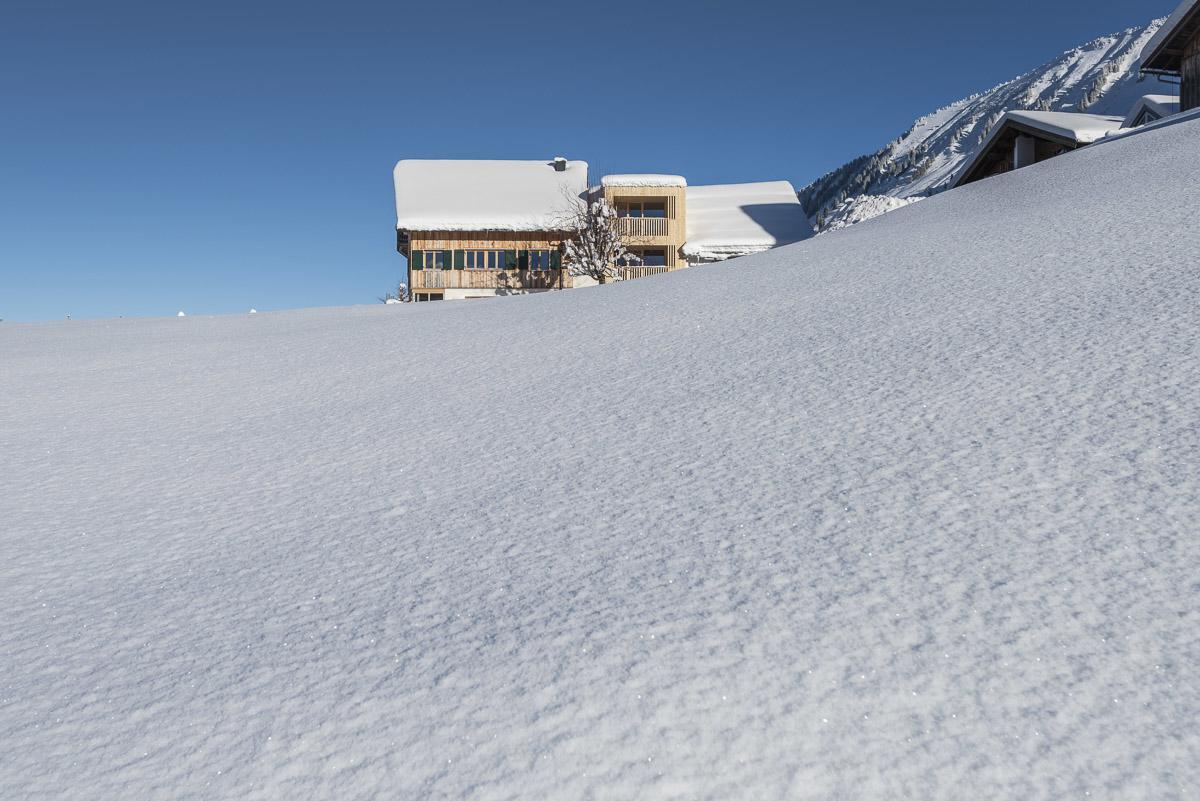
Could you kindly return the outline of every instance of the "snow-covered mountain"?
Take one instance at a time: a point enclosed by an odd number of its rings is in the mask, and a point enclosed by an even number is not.
[[[1164,85],[1153,78],[1138,81],[1141,49],[1165,21],[1158,18],[1147,25],[1104,36],[1066,52],[1043,66],[986,91],[956,102],[918,119],[907,132],[876,152],[851,161],[800,190],[799,197],[816,228],[821,231],[845,227],[906,204],[896,200],[921,199],[947,189],[958,170],[975,151],[1005,111],[1023,109],[1084,112],[1124,116],[1141,95],[1164,91]]]

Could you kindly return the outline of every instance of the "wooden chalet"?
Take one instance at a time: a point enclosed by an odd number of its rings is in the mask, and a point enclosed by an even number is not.
[[[407,258],[410,300],[417,301],[476,298],[564,289],[590,282],[571,276],[563,259],[567,223],[580,204],[602,198],[614,207],[626,246],[637,258],[618,266],[621,279],[639,278],[751,253],[806,238],[812,233],[793,188],[787,181],[689,188],[683,176],[658,174],[608,175],[594,188],[588,187],[586,162],[558,158],[550,161],[401,160],[394,169],[397,213],[397,250]],[[694,225],[687,212],[694,198],[699,210]]]
[[[961,171],[953,183],[954,187],[960,186],[1047,160],[1090,144],[1121,129],[1125,121],[1119,117],[1063,112],[1009,111],[998,123],[975,155]]]
[[[394,169],[397,215],[397,249],[408,261],[408,286],[412,301],[475,298],[546,291],[571,287],[571,278],[563,266],[561,246],[567,234],[562,230],[574,204],[582,203],[588,187],[586,162],[558,158],[545,161],[401,160]]]
[[[1165,24],[1143,50],[1141,71],[1145,74],[1179,77],[1180,81],[1180,112],[1200,108],[1200,0],[1184,0],[1170,16]]]

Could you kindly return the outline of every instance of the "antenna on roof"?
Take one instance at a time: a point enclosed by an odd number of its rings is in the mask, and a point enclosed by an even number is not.
[[[553,160],[553,164],[555,171],[564,172],[567,166],[567,158],[560,156],[556,156]]]

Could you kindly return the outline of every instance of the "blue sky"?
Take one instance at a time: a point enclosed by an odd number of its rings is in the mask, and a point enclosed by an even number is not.
[[[545,2],[204,2],[8,0],[0,33],[0,319],[15,320],[214,313],[372,302],[399,280],[404,262],[394,250],[391,166],[399,158],[545,158],[558,154],[588,160],[594,172],[677,171],[694,183],[786,179],[798,186],[900,134],[920,114],[1024,72],[1074,45],[1169,13],[1175,0],[1013,0],[1000,4],[937,0],[898,2],[648,2],[574,5]]]

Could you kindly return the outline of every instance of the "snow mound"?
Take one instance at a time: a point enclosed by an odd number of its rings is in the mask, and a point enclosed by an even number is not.
[[[919,197],[899,198],[883,195],[862,195],[848,198],[824,215],[821,220],[820,231],[825,232],[841,229],[910,205],[923,199]]]
[[[1200,122],[1140,131],[946,194],[846,230],[742,259],[589,290],[392,310],[374,307],[171,320],[116,320],[0,326],[0,609],[0,799],[907,799],[1183,799],[1200,792],[1200,588],[1200,269]]]

